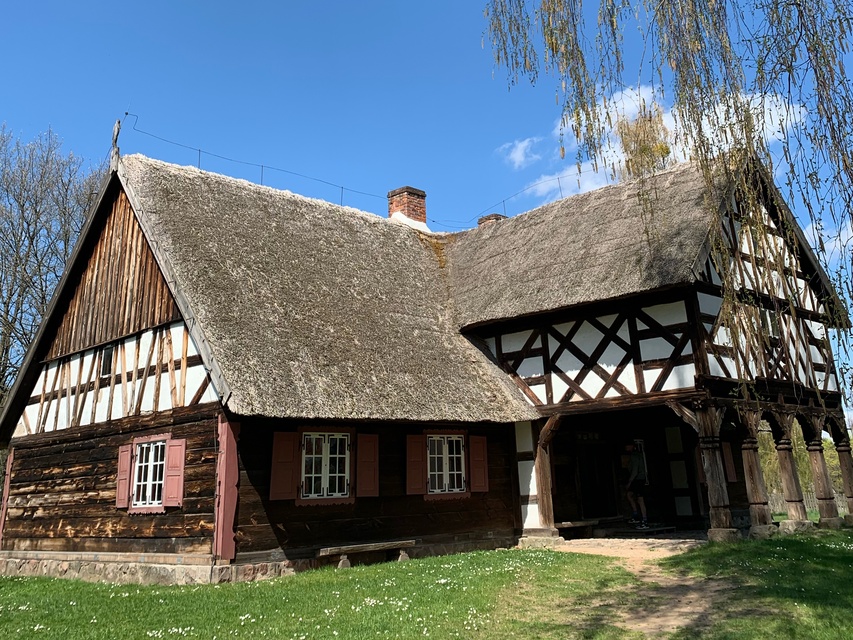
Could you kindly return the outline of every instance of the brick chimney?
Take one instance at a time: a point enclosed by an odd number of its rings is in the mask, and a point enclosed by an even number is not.
[[[426,226],[426,192],[409,186],[405,186],[388,192],[388,214],[391,219],[422,230],[428,230]]]

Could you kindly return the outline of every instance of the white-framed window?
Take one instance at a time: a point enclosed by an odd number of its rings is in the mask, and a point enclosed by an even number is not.
[[[130,443],[119,446],[116,482],[116,508],[128,509],[128,513],[162,513],[169,507],[181,507],[183,503],[184,479],[184,470],[186,462],[186,439],[173,439],[169,433],[134,438]]]
[[[304,432],[302,436],[302,487],[301,498],[306,499],[348,497],[350,493],[350,435],[346,433],[324,432]]]
[[[131,507],[147,507],[162,506],[164,489],[166,460],[166,440],[139,442],[135,445],[132,496]]]
[[[464,435],[427,435],[428,477],[428,494],[462,493],[466,491],[465,474]]]

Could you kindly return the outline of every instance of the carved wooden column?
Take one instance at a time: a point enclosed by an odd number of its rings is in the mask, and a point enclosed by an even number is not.
[[[698,432],[704,472],[707,484],[710,512],[710,527],[707,538],[711,541],[732,541],[740,538],[740,532],[732,526],[732,519],[721,451],[720,430],[724,409],[711,406],[702,407],[692,411],[683,405],[675,402],[671,402],[667,405]]]
[[[839,529],[843,521],[839,516],[833,487],[825,460],[822,437],[825,415],[813,414],[808,416],[806,424],[801,425],[805,436],[812,472],[814,488],[819,510],[819,526],[822,528]]]
[[[851,455],[851,445],[850,440],[845,428],[834,423],[835,428],[832,431],[833,438],[838,456],[842,478],[843,487],[847,503],[848,511],[848,515],[844,518],[846,525],[853,526],[853,455]]]
[[[721,449],[720,430],[724,410],[716,407],[706,407],[696,411],[697,420],[699,428],[699,439],[708,491],[711,527],[708,532],[709,541],[729,541],[740,537],[738,530],[733,527]]]
[[[772,524],[772,518],[766,486],[760,462],[758,440],[758,433],[761,416],[760,410],[744,410],[742,414],[747,432],[747,436],[742,443],[742,454],[746,486],[749,505],[751,526],[749,534],[750,538],[765,538],[774,534],[777,530],[776,526]]]
[[[790,533],[810,528],[811,523],[808,519],[804,504],[802,491],[792,451],[791,435],[795,416],[792,411],[774,411],[773,413],[781,430],[781,436],[776,441],[776,449],[779,462],[783,492],[787,507],[788,518],[780,524],[780,531]]]

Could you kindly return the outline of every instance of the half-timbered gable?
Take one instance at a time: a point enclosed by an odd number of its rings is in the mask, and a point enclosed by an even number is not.
[[[484,337],[497,360],[515,378],[532,404],[546,408],[568,403],[586,404],[604,402],[606,406],[624,400],[694,391],[696,370],[694,355],[696,343],[692,294],[688,287],[695,279],[694,264],[707,240],[712,216],[703,176],[685,165],[656,176],[649,184],[617,185],[554,203],[509,220],[459,234],[448,243],[454,294],[464,330]]]
[[[806,240],[775,188],[764,182],[764,201],[748,202],[734,193],[730,205],[722,214],[699,278],[700,338],[707,355],[709,376],[737,380],[767,379],[783,381],[825,394],[838,394],[839,387],[827,332],[827,327],[844,326],[848,320]]]
[[[91,224],[72,266],[75,280],[58,293],[49,317],[53,324],[50,338],[40,345],[42,365],[29,394],[13,435],[22,436],[105,422],[126,417],[215,401],[216,397],[196,347],[123,189],[113,186]]]

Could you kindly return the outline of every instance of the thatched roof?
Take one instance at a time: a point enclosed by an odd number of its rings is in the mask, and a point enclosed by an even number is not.
[[[702,173],[686,163],[660,173],[641,184],[636,181],[622,183],[548,204],[524,214],[457,234],[447,241],[452,290],[461,327],[570,307],[599,300],[606,300],[695,281],[707,250],[712,213],[722,203],[722,194],[714,194],[715,201],[708,203],[709,193]]]
[[[173,291],[180,292],[179,306],[201,330],[219,387],[228,387],[227,406],[236,414],[311,418],[505,422],[530,419],[537,415],[499,368],[456,328],[448,298],[446,281],[431,237],[367,213],[187,167],[181,167],[133,155],[122,158],[120,176]]]

